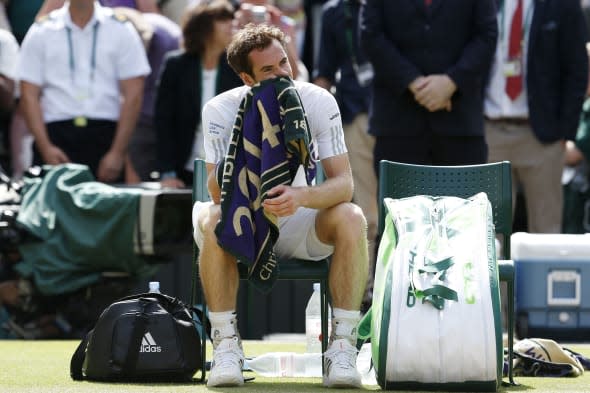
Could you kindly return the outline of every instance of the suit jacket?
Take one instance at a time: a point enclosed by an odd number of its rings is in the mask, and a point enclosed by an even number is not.
[[[529,118],[533,130],[538,139],[543,142],[551,142],[563,139],[574,140],[586,91],[588,75],[588,57],[585,47],[587,36],[586,23],[578,0],[535,0],[533,16],[530,26],[527,61],[526,83],[529,109]]]
[[[497,34],[496,6],[493,0],[433,0],[430,6],[426,7],[423,0],[367,0],[361,12],[360,35],[362,47],[374,66],[375,71],[372,106],[370,113],[370,133],[379,136],[405,136],[427,133],[464,136],[483,135],[483,91],[486,78],[496,46]],[[458,87],[452,98],[452,111],[443,110],[430,112],[416,102],[407,86],[417,77],[437,73],[447,74]]]
[[[174,170],[178,173],[182,173],[186,163],[192,153],[196,127],[201,121],[201,61],[198,55],[189,54],[181,50],[172,52],[167,55],[163,66],[156,97],[154,119],[157,140],[158,166],[161,173]],[[223,54],[218,67],[218,73],[216,87],[216,94],[243,85],[242,81],[231,68]]]

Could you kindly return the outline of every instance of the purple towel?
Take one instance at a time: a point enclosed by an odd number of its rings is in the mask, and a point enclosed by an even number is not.
[[[292,81],[286,78],[277,78],[261,82],[252,88],[241,103],[234,125],[231,141],[223,163],[221,179],[221,219],[216,228],[216,233],[220,246],[237,258],[239,262],[248,265],[249,279],[260,289],[265,292],[271,289],[278,275],[278,266],[273,248],[279,235],[278,217],[265,211],[261,205],[269,190],[280,184],[290,185],[300,164],[306,169],[306,177],[309,185],[315,176],[315,163],[311,158],[309,153],[313,148],[305,114],[301,101]]]

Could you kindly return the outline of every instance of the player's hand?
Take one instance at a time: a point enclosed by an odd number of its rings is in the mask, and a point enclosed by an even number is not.
[[[277,185],[267,192],[267,197],[262,204],[263,208],[269,212],[281,217],[289,216],[294,214],[298,207],[300,207],[298,190],[299,189],[284,185]]]

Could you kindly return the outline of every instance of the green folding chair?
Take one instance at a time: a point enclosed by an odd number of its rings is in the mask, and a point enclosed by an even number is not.
[[[327,349],[328,341],[328,283],[329,259],[317,261],[298,259],[287,259],[283,260],[279,260],[279,273],[278,280],[312,280],[320,283],[321,312],[322,352]],[[192,279],[191,304],[195,305],[200,300],[202,304],[203,315],[202,344],[203,374],[202,372],[201,381],[205,379],[205,369],[206,361],[205,352],[207,336],[205,330],[207,309],[206,304],[201,288],[200,281],[198,257],[199,251],[197,246],[193,243]],[[197,158],[194,162],[193,193],[193,204],[197,201],[209,201],[210,198],[207,187],[207,178],[208,178],[205,161]],[[241,279],[247,279],[247,270],[245,265],[238,263],[238,268]],[[323,180],[323,172],[318,170],[317,182]]]
[[[514,330],[514,290],[515,280],[514,265],[510,258],[510,239],[512,231],[512,212],[511,167],[508,161],[487,164],[459,166],[434,166],[406,164],[382,160],[379,166],[379,185],[378,189],[379,207],[379,225],[378,233],[383,233],[385,217],[385,207],[382,200],[387,197],[397,199],[418,195],[470,197],[480,192],[485,192],[492,206],[493,217],[496,233],[502,237],[502,259],[498,261],[499,279],[507,283],[507,317],[509,368],[509,383],[515,386],[512,369]]]

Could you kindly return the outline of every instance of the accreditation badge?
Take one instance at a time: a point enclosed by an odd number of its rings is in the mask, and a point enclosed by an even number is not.
[[[503,65],[503,72],[505,77],[511,77],[520,76],[522,73],[522,63],[521,58],[513,58],[515,59],[511,59],[505,60],[505,61]]]

